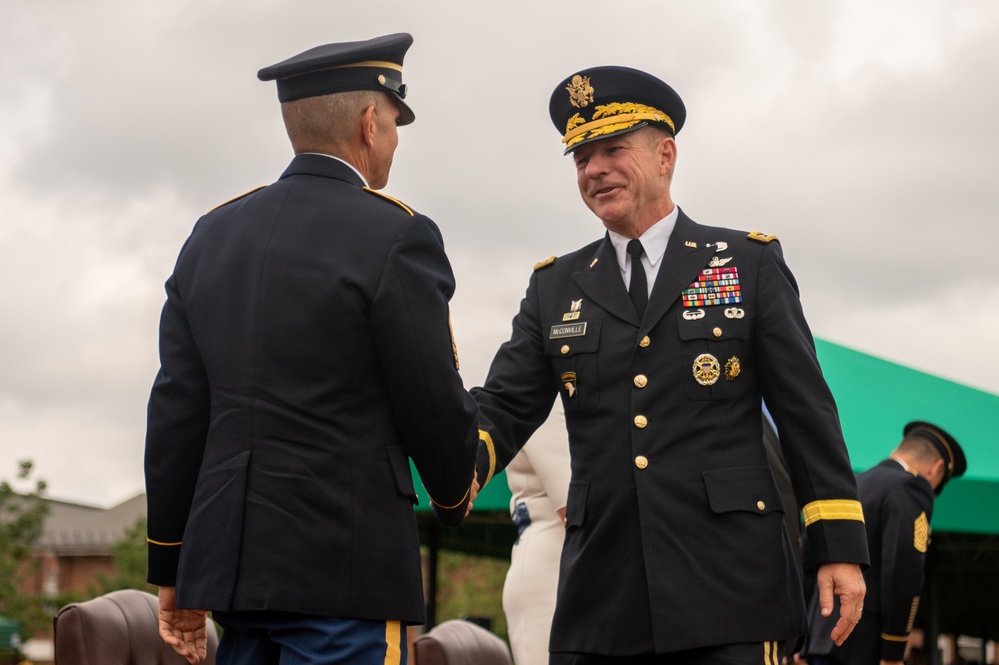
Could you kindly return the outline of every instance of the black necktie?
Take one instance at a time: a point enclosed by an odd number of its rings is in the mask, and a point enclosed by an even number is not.
[[[628,242],[627,250],[631,258],[631,275],[629,289],[629,293],[640,319],[643,317],[648,300],[648,289],[646,273],[641,261],[644,249],[639,239],[634,239]]]

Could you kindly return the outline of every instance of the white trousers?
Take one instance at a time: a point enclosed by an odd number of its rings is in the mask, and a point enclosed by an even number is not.
[[[506,616],[509,636],[515,665],[548,665],[550,631],[556,599],[560,556],[564,537],[564,526],[556,514],[552,519],[532,522],[521,534],[512,551],[510,568],[507,574],[503,590],[503,608]]]

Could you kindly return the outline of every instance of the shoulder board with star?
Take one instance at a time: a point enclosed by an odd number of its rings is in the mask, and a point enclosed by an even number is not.
[[[755,231],[748,234],[749,239],[763,243],[769,243],[773,241],[778,241],[779,243],[779,238],[775,235],[769,235],[761,231]]]
[[[415,212],[401,201],[379,191],[364,186],[363,190],[374,195],[391,202],[405,210],[410,216],[415,216]]]
[[[247,196],[267,187],[267,185],[263,185],[252,189],[244,193],[230,199],[216,206],[209,211],[210,212],[218,209],[235,202]]]
[[[536,271],[546,267],[550,265],[555,261],[557,257],[553,255],[546,259],[535,264],[533,270]]]

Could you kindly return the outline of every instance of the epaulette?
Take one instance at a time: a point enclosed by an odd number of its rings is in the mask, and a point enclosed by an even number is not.
[[[209,212],[216,210],[230,204],[258,191],[267,187],[267,185],[262,185],[248,191],[242,194],[228,200],[212,208]]]
[[[541,269],[550,265],[555,261],[557,257],[553,255],[546,259],[535,264],[533,270],[536,271]]]
[[[778,241],[779,243],[779,238],[775,235],[768,235],[761,231],[755,231],[747,235],[749,239],[764,243],[768,243],[774,241]]]
[[[381,192],[364,186],[363,190],[395,204],[402,208],[411,216],[415,216],[413,210],[399,200],[392,197]]]

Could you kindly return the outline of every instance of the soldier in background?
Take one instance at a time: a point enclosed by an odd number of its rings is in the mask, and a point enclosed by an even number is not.
[[[809,631],[800,655],[812,665],[901,665],[917,608],[924,579],[924,569],[934,502],[948,481],[965,473],[967,464],[964,452],[953,436],[939,426],[923,421],[913,421],[904,427],[902,440],[886,460],[857,476],[858,489],[865,517],[871,564],[864,572],[867,591],[864,613],[851,638],[840,647],[828,639],[829,619],[819,615],[817,598],[811,597],[809,607]]]

